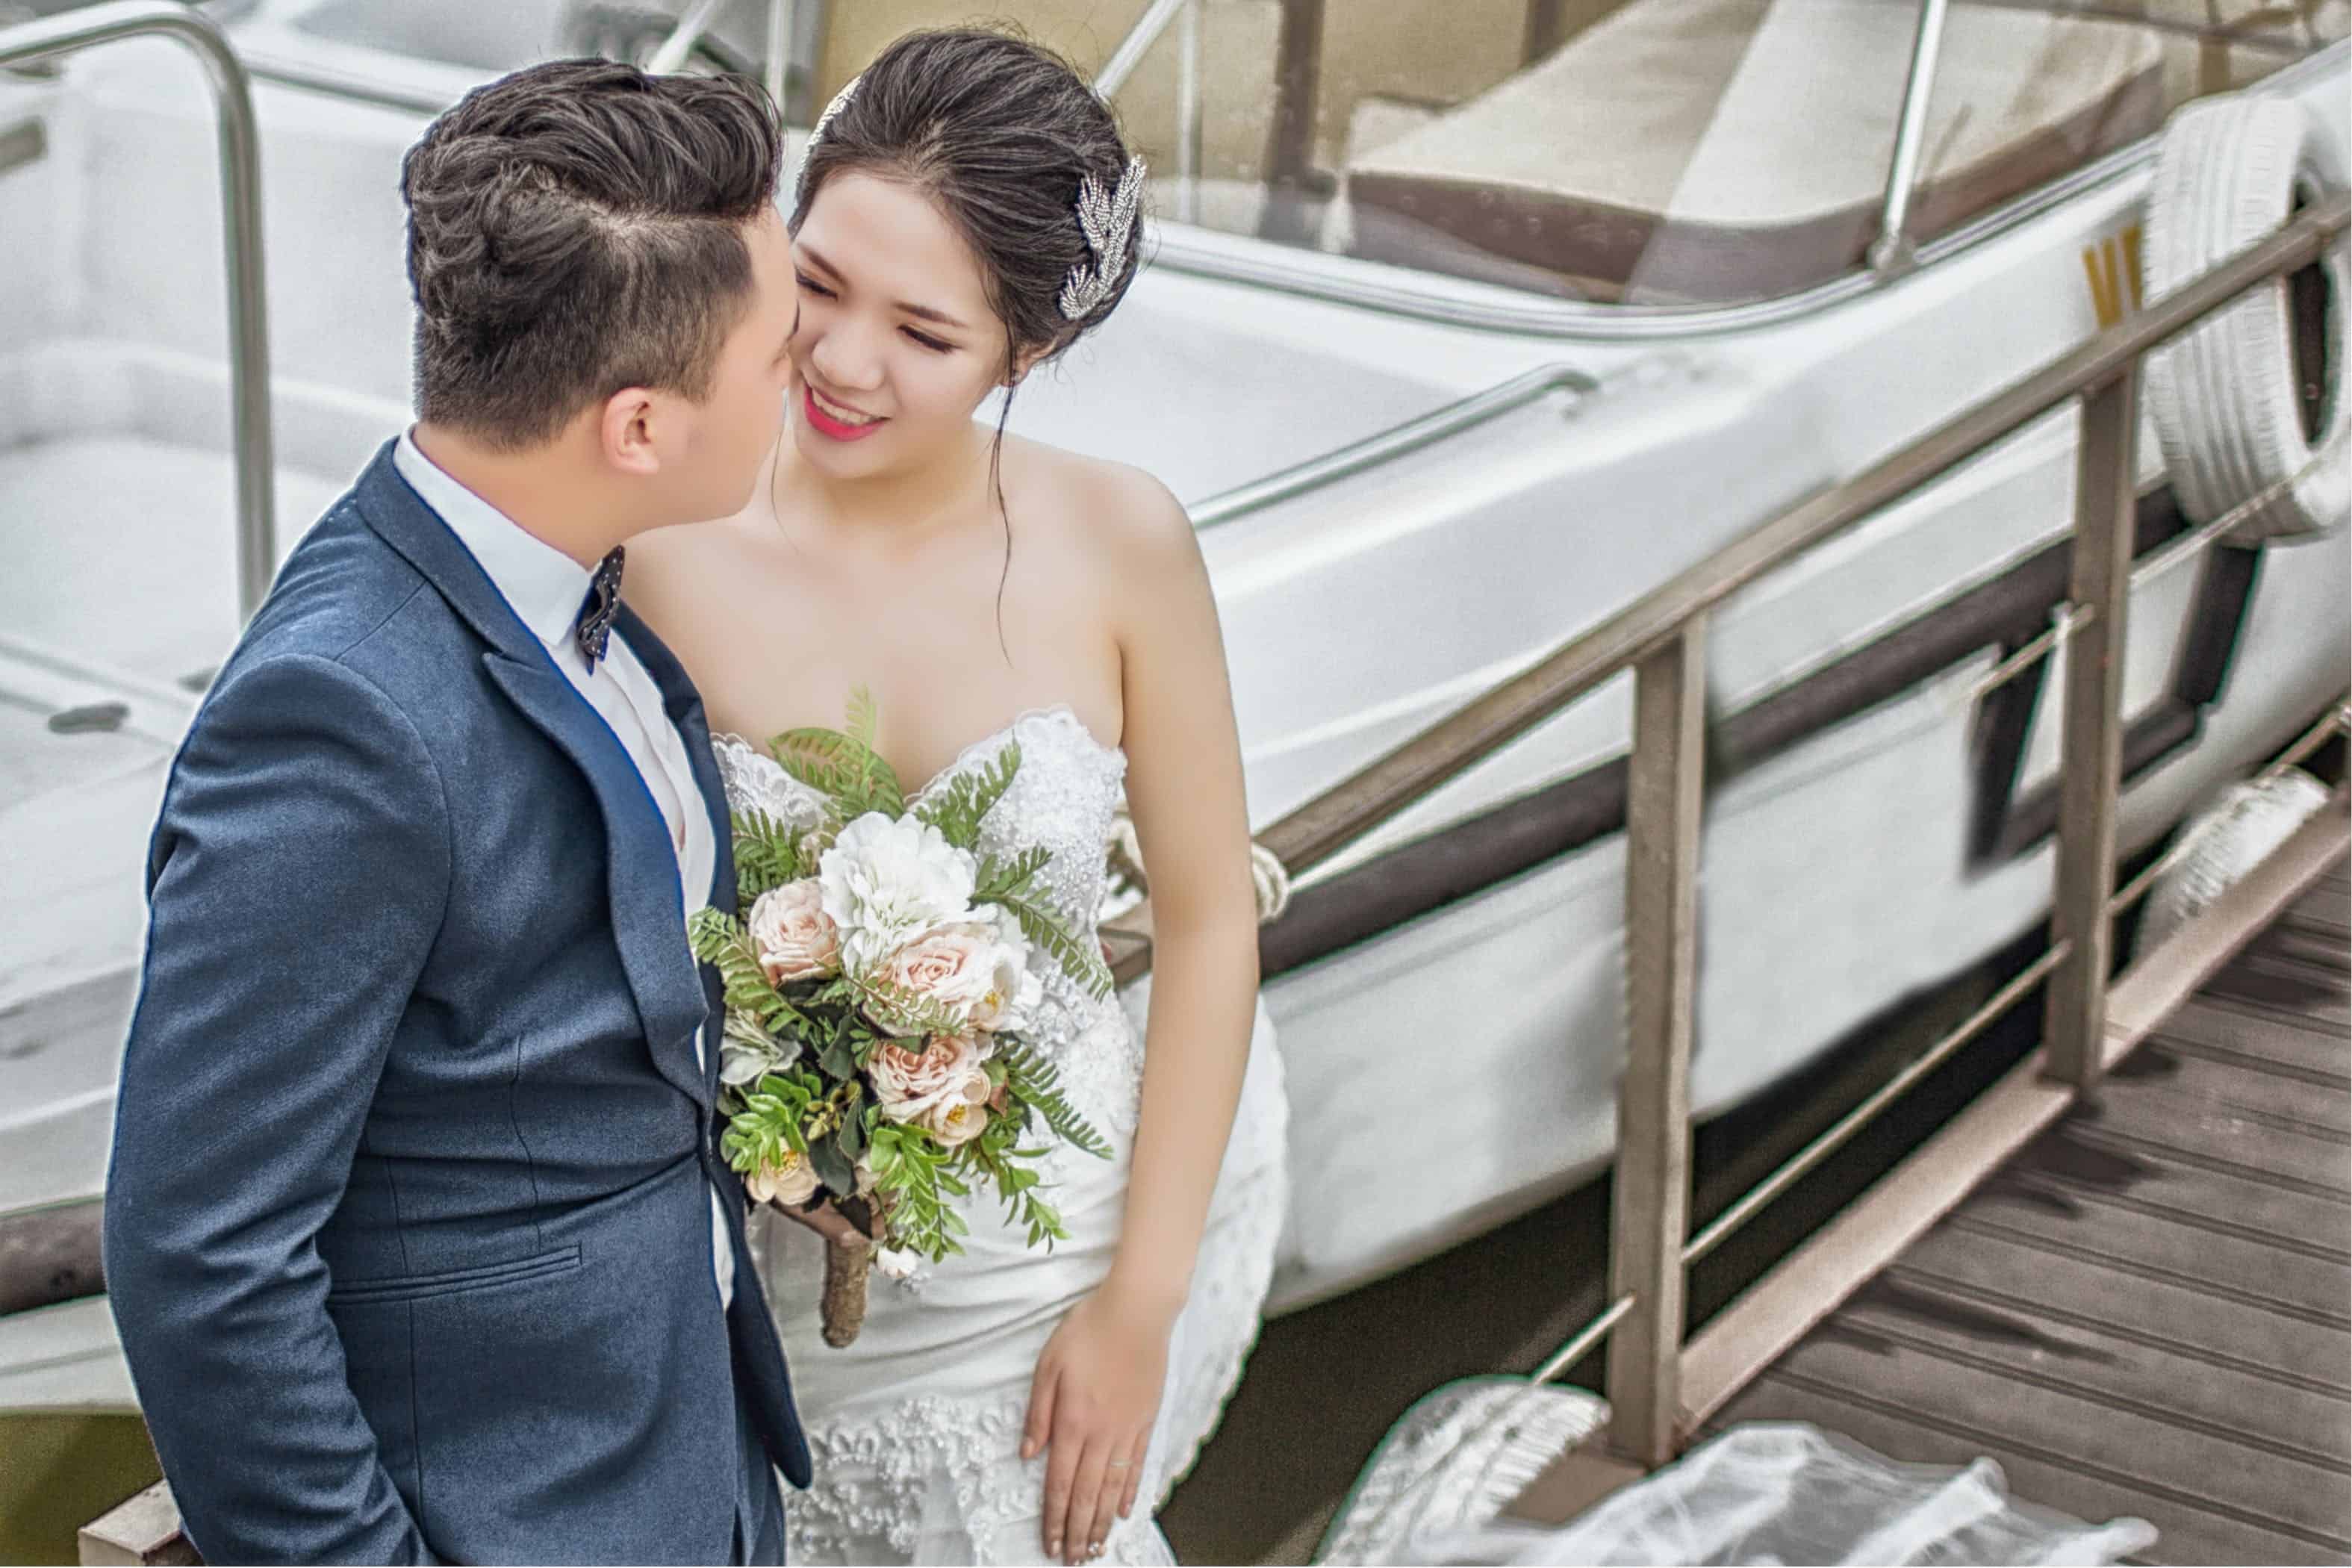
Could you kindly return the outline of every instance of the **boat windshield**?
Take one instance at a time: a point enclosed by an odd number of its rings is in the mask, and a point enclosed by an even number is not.
[[[1228,231],[1574,299],[1642,305],[1717,305],[1782,296],[1864,267],[1877,236],[1921,12],[1908,0],[1199,0],[1197,22],[1178,13],[1118,91],[1123,119],[1153,166],[1158,213]],[[2156,130],[2188,98],[2244,85],[2345,35],[2347,5],[2332,0],[1958,0],[1948,8],[1928,101],[1906,237],[1925,241]],[[890,4],[833,7],[823,77],[841,79],[906,20]],[[1107,59],[1145,0],[1054,8],[1086,21],[1035,30],[1087,65]],[[1188,117],[1198,125],[1192,159],[1180,148]]]

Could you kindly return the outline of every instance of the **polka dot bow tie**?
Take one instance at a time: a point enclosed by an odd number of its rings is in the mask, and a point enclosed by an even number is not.
[[[624,570],[625,548],[615,547],[598,564],[575,627],[574,639],[591,672],[605,654],[611,628],[620,605],[619,591]]]

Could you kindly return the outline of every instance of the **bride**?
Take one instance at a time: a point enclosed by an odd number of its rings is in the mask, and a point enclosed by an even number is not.
[[[767,1214],[764,1267],[815,1464],[814,1487],[787,1506],[791,1563],[1174,1561],[1151,1516],[1214,1423],[1255,1335],[1285,1204],[1280,1074],[1256,992],[1255,910],[1240,758],[1214,605],[1190,521],[1165,488],[1141,471],[1010,437],[972,418],[990,393],[1012,390],[1110,315],[1137,269],[1141,176],[1106,104],[1051,52],[987,30],[910,34],[886,50],[826,110],[804,159],[792,223],[800,317],[777,362],[791,412],[757,499],[739,516],[634,542],[629,599],[682,659],[705,698],[731,798],[792,822],[812,821],[816,802],[764,753],[764,740],[798,725],[839,725],[851,690],[866,687],[881,714],[877,747],[908,785],[931,789],[1019,744],[1019,775],[982,826],[991,848],[1045,847],[1053,895],[1075,930],[1096,930],[1105,889],[1105,847],[1123,793],[1151,879],[1156,979],[1125,1002],[1092,1000],[1038,954],[1047,1016],[1038,1030],[1078,1109],[1108,1138],[1113,1159],[1058,1150],[1049,1174],[1069,1239],[1034,1250],[986,1191],[964,1201],[964,1250],[900,1283],[876,1277],[862,1334],[843,1351],[819,1338],[824,1214],[797,1224]]]

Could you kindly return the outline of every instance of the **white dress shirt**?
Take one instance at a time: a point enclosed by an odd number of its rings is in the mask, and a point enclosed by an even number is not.
[[[394,447],[394,468],[464,544],[520,620],[544,647],[559,670],[607,724],[642,778],[669,833],[682,889],[680,942],[688,912],[707,904],[717,857],[713,833],[682,737],[667,714],[659,689],[616,626],[592,673],[574,638],[574,628],[593,582],[592,571],[531,534],[439,468],[404,433]],[[718,1191],[710,1191],[715,1271],[723,1308],[732,1301],[733,1258]],[[697,1034],[698,1060],[707,1064],[705,1039]]]

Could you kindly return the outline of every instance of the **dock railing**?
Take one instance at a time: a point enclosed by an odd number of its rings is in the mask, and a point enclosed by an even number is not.
[[[2147,893],[2156,868],[2113,890],[2122,736],[2120,697],[2137,477],[2137,374],[2142,356],[2246,291],[2315,262],[2347,228],[2347,199],[2339,194],[2305,211],[2273,235],[1857,475],[1783,512],[1272,824],[1258,841],[1302,876],[1626,668],[1635,674],[1625,902],[1627,1069],[1621,1088],[1609,1304],[1529,1378],[1547,1384],[1606,1340],[1611,1447],[1641,1468],[1670,1462],[1685,1435],[1685,1272],[1908,1088],[2045,979],[2046,1072],[2069,1093],[2095,1083],[2105,1058],[2112,917]],[[1696,895],[1704,782],[1706,631],[1710,611],[1744,587],[1835,537],[2059,405],[2079,397],[2083,405],[2068,611],[2035,658],[2068,643],[2052,947],[1864,1104],[1815,1139],[1696,1236],[1689,1236],[1690,1135],[1688,1081],[1696,982]],[[168,1521],[168,1490],[160,1486],[84,1530],[85,1561],[187,1561],[185,1541]],[[1150,970],[1149,900],[1110,928],[1122,984]],[[2305,753],[2344,722],[2341,704],[2281,761]],[[2213,542],[2268,491],[2182,542]],[[1712,1385],[1696,1403],[1711,1410],[1727,1391]]]
[[[1624,670],[1635,672],[1628,800],[1624,951],[1628,1065],[1621,1086],[1608,1304],[1532,1377],[1548,1383],[1606,1340],[1611,1447],[1643,1467],[1675,1458],[1684,1433],[1685,1272],[1929,1072],[2044,980],[2046,1073],[2077,1091],[2095,1082],[2105,1058],[2112,918],[2147,892],[2156,867],[2114,891],[2123,727],[2120,701],[2137,489],[2137,376],[2143,356],[2248,290],[2315,262],[2347,226],[2347,198],[2336,194],[2274,234],[1857,475],[1781,513],[1270,825],[1257,839],[1299,878]],[[1696,895],[1706,733],[1705,658],[1709,612],[1744,587],[1839,535],[2064,403],[2082,403],[2069,600],[2056,632],[2005,666],[2006,675],[2068,643],[2052,946],[1883,1089],[1806,1146],[1696,1236],[1690,1235],[1690,1065],[1696,984]],[[1149,970],[1149,901],[1113,924],[1116,975],[1126,984]],[[2210,543],[2281,487],[2273,487],[2180,542]],[[2343,721],[2340,707],[2299,745],[2305,752]]]
[[[56,59],[90,48],[142,37],[169,37],[192,51],[202,65],[215,104],[223,197],[236,493],[240,620],[250,617],[267,594],[277,565],[274,507],[274,468],[259,183],[258,134],[248,72],[211,15],[171,0],[107,0],[96,5],[0,27],[0,68]]]

